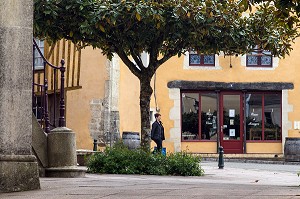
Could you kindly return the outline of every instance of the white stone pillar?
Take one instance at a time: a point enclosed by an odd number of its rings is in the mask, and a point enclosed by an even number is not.
[[[291,129],[292,129],[292,123],[288,118],[288,114],[291,112],[293,112],[293,106],[288,103],[288,90],[282,90],[282,153],[284,153],[285,140],[288,135],[288,130]]]
[[[170,136],[169,141],[174,143],[174,151],[176,152],[180,152],[181,150],[181,138],[180,117],[181,119],[180,112],[180,89],[176,88],[171,88],[173,89],[169,89],[169,98],[173,100],[174,102],[174,107],[171,108],[169,116],[171,118],[169,119],[174,121],[174,127],[170,129]]]

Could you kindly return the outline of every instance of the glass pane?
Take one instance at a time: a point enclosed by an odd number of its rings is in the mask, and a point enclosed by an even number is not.
[[[279,94],[265,94],[264,107],[264,134],[265,140],[280,140],[281,138],[281,95]]]
[[[254,65],[252,66],[258,65],[258,57],[254,55],[248,55],[247,58],[247,65]]]
[[[217,140],[217,95],[214,93],[207,93],[205,94],[201,94],[201,139],[208,140]]]
[[[262,140],[262,94],[246,94],[246,139],[249,140]]]
[[[36,48],[34,48],[34,56],[35,54],[34,64],[35,68],[43,68],[44,66],[43,60],[41,56]],[[36,40],[36,41],[41,52],[44,53],[44,41],[40,40]]]
[[[272,57],[270,56],[261,56],[261,65],[267,66],[271,66],[272,64]]]
[[[182,140],[195,140],[199,139],[199,94],[197,93],[182,93]]]
[[[223,98],[223,139],[226,140],[240,140],[240,95],[224,95]]]
[[[204,64],[207,65],[205,64],[214,65],[215,63],[215,59],[214,61],[215,56],[213,55],[204,55]]]
[[[201,61],[200,55],[196,54],[190,54],[189,57],[189,64],[192,65],[200,65],[200,61]]]

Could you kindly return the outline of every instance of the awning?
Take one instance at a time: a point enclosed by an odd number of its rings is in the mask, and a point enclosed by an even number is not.
[[[224,82],[202,81],[190,81],[178,80],[174,80],[167,83],[168,88],[178,88],[184,90],[247,90],[268,91],[277,91],[290,89],[294,89],[294,84],[289,82],[236,82]]]

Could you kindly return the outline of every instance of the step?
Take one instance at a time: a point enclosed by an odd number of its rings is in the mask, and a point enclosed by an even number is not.
[[[45,171],[45,176],[48,177],[66,178],[76,178],[85,177],[85,173],[87,172],[87,168],[85,167],[70,166],[68,167],[56,167],[46,168]]]

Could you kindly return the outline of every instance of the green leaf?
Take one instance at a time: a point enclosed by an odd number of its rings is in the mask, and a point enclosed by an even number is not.
[[[141,21],[141,15],[137,12],[136,11],[136,15],[135,15],[137,20],[140,21]]]
[[[103,26],[101,24],[99,27],[102,32],[105,32],[105,30]]]

